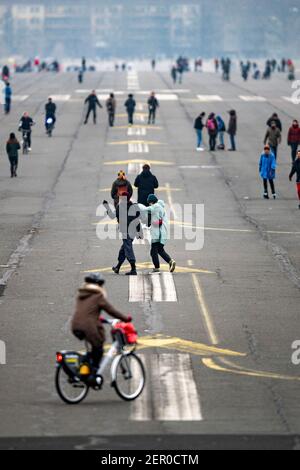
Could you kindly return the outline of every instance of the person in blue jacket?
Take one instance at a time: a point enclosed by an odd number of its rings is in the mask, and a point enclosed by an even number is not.
[[[4,93],[5,91],[5,114],[9,114],[11,109],[12,90],[12,89],[9,83],[7,81],[5,88]]]
[[[270,185],[272,193],[273,199],[276,199],[276,194],[275,189],[274,180],[276,176],[276,167],[277,167],[275,155],[272,153],[269,145],[266,145],[262,154],[260,158],[259,167],[259,171],[260,175],[263,180],[264,190],[264,198],[269,200],[268,187],[268,180]]]
[[[218,132],[219,142],[218,149],[223,150],[225,149],[224,136],[225,131],[226,133],[226,128],[225,123],[221,116],[219,114],[216,118],[216,119],[218,126]]]

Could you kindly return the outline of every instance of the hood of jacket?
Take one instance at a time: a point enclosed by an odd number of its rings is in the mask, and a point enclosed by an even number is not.
[[[85,299],[92,296],[93,295],[97,294],[101,294],[105,297],[106,297],[106,293],[104,289],[101,287],[95,284],[85,283],[79,288],[78,293],[80,299]]]

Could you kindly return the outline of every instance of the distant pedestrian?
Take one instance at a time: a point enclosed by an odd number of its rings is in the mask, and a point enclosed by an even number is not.
[[[100,108],[102,108],[102,106],[98,98],[95,90],[93,90],[91,94],[86,98],[85,103],[86,104],[88,104],[88,108],[84,124],[87,124],[89,117],[90,113],[93,112],[93,119],[95,125],[97,120],[97,115],[96,110],[97,106]]]
[[[263,180],[264,192],[264,198],[269,200],[268,187],[268,180],[270,185],[272,193],[273,198],[276,199],[276,195],[274,181],[276,174],[276,160],[274,154],[272,153],[269,145],[266,145],[262,154],[260,158],[259,167],[259,171],[260,175]]]
[[[173,80],[173,84],[175,85],[177,81],[177,67],[175,66],[173,66],[171,70],[171,76]]]
[[[268,120],[266,124],[269,128],[271,126],[272,122],[274,122],[276,123],[276,127],[282,132],[282,123],[277,113],[273,113],[271,117]]]
[[[210,151],[215,151],[217,138],[218,132],[218,124],[216,120],[215,115],[214,113],[211,113],[208,117],[206,124],[207,129],[209,137],[209,143]]]
[[[134,120],[134,114],[136,106],[136,102],[134,98],[133,94],[129,94],[127,99],[124,105],[127,111],[128,117],[128,123],[130,126],[134,124],[133,118]]]
[[[289,176],[291,182],[294,175],[295,173],[296,175],[296,181],[297,191],[299,203],[299,210],[300,208],[300,151],[298,151],[297,154],[297,156],[293,164],[292,169]]]
[[[276,160],[277,160],[278,148],[278,147],[281,142],[281,133],[279,129],[277,128],[276,123],[277,122],[273,121],[267,131],[265,136],[264,143],[265,144],[269,144],[272,152],[273,152]]]
[[[156,66],[156,61],[154,58],[151,62],[151,66],[153,71],[155,70]]]
[[[110,128],[114,126],[116,107],[116,100],[114,94],[115,93],[111,93],[109,97],[106,102],[106,106],[108,114],[109,124]]]
[[[11,178],[16,177],[17,177],[18,159],[18,151],[19,151],[21,147],[19,142],[16,138],[15,134],[11,133],[6,145],[6,150],[9,160],[10,164]]]
[[[82,68],[81,68],[78,73],[78,81],[80,84],[83,83],[83,79],[84,73]]]
[[[218,132],[219,142],[218,149],[223,150],[225,150],[225,147],[224,134],[226,131],[226,126],[224,121],[220,115],[219,114],[216,118],[216,119],[218,126]]]
[[[291,154],[292,162],[294,162],[296,158],[298,147],[300,143],[300,131],[299,122],[295,119],[293,123],[288,132],[288,144],[291,148]]]
[[[138,188],[138,203],[145,205],[143,206],[148,206],[148,202],[147,200],[149,195],[155,193],[155,189],[157,189],[159,185],[157,178],[152,174],[151,169],[149,164],[145,164],[143,167],[143,171],[136,177],[134,184],[135,187]]]
[[[148,103],[149,116],[148,117],[148,125],[150,125],[152,123],[154,126],[156,117],[156,111],[159,106],[159,103],[156,97],[154,92],[152,92],[150,97],[149,98],[147,103]]]
[[[9,82],[7,82],[5,88],[4,93],[5,91],[5,114],[9,114],[11,109],[12,91],[12,89]]]
[[[196,132],[197,136],[197,151],[204,151],[204,148],[202,147],[203,133],[203,129],[205,126],[205,124],[203,122],[204,116],[205,118],[205,112],[202,112],[196,119],[194,123],[194,128]]]
[[[229,119],[228,129],[227,131],[229,135],[231,147],[229,150],[230,151],[236,151],[236,144],[235,139],[237,131],[237,115],[235,110],[230,110],[232,111],[229,111],[230,118]]]
[[[160,265],[159,256],[168,263],[170,272],[174,272],[176,267],[176,263],[165,250],[164,247],[168,239],[168,224],[169,224],[165,209],[165,203],[157,198],[154,194],[149,195],[147,200],[149,207],[139,204],[140,209],[142,214],[146,212],[150,213],[151,217],[151,227],[150,231],[151,239],[151,255],[154,266],[152,273],[156,273],[160,272]]]
[[[124,171],[120,170],[118,173],[118,177],[117,178],[112,185],[111,192],[111,197],[114,201],[115,208],[118,205],[121,194],[125,192],[128,193],[130,198],[131,198],[133,193],[133,189],[131,183],[126,179],[126,175]]]

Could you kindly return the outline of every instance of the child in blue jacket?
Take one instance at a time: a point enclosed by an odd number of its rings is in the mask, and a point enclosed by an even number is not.
[[[259,167],[259,171],[260,175],[263,180],[264,190],[264,198],[269,200],[268,187],[268,180],[270,185],[272,193],[273,199],[276,199],[276,194],[275,189],[274,180],[276,176],[276,162],[275,155],[272,153],[269,145],[266,145],[262,154],[260,158]]]

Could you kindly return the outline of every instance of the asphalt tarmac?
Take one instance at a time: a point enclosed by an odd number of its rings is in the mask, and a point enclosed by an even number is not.
[[[94,448],[114,448],[118,445],[132,448],[178,448],[191,445],[201,448],[214,447],[219,435],[217,447],[272,446],[297,447],[300,430],[300,368],[292,363],[292,342],[299,340],[300,258],[300,215],[295,187],[288,179],[291,163],[290,151],[285,142],[290,121],[299,116],[299,107],[288,100],[294,91],[285,76],[276,76],[270,81],[244,82],[237,75],[227,84],[215,73],[192,73],[185,75],[183,84],[174,86],[167,72],[140,72],[131,74],[107,72],[87,74],[81,86],[74,74],[15,76],[12,82],[15,99],[10,116],[1,115],[0,202],[0,339],[6,344],[6,365],[1,365],[0,410],[0,447],[59,447],[58,438],[68,447],[83,446],[92,435]],[[107,382],[101,392],[92,392],[82,404],[70,407],[60,401],[54,388],[55,352],[62,349],[79,349],[83,346],[71,335],[69,325],[77,290],[86,272],[99,269],[105,273],[110,300],[125,313],[132,314],[140,336],[139,349],[147,368],[147,388],[138,401],[131,404],[121,401]],[[125,170],[132,183],[142,162],[149,162],[160,183],[159,197],[171,208],[171,231],[184,236],[169,240],[166,249],[177,261],[177,271],[172,275],[148,276],[151,267],[148,243],[135,245],[139,276],[133,279],[111,273],[121,242],[117,239],[99,239],[105,223],[97,211],[103,199],[110,199],[109,189],[119,169]],[[229,109],[236,109],[238,116],[237,152],[207,150],[207,136],[204,132],[205,152],[197,152],[193,121],[200,111],[220,113],[227,123]],[[284,125],[283,140],[279,152],[276,184],[277,200],[263,200],[258,168],[267,119],[277,111]],[[4,145],[9,133],[17,130],[19,118],[27,110],[36,122],[31,155],[20,155],[18,178],[11,179]],[[118,107],[115,128],[109,128],[105,109],[98,111],[98,123],[83,125],[84,99],[91,89],[97,89],[102,103],[110,90],[117,92]],[[43,108],[48,96],[52,96],[58,107],[57,124],[52,139],[45,136]],[[148,127],[146,99],[151,90],[156,90],[160,103],[156,125]],[[135,126],[129,130],[123,105],[129,91],[134,93],[138,104]],[[188,218],[182,208],[191,203],[193,218]],[[161,436],[167,441],[160,447],[158,443]],[[125,445],[120,436],[127,436]],[[192,436],[190,442],[182,436]]]

